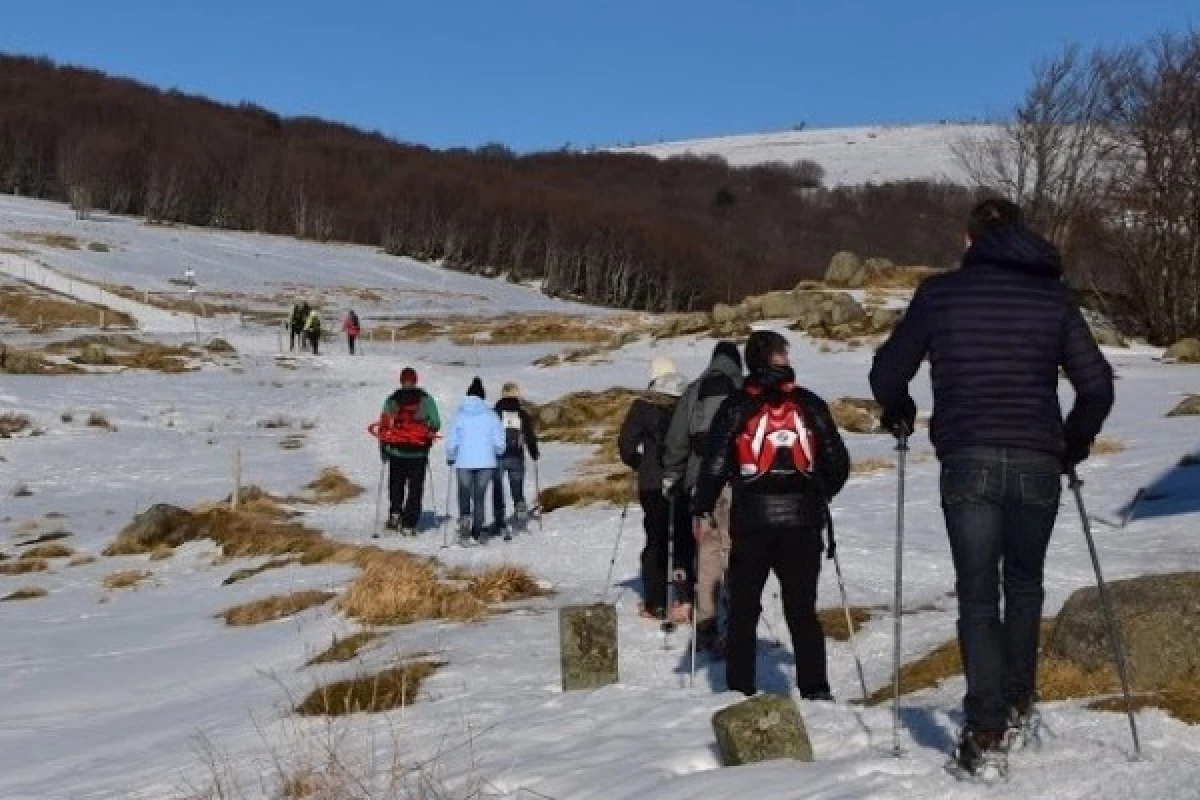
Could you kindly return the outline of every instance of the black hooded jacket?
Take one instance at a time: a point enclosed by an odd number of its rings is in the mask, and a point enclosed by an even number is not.
[[[507,461],[523,461],[526,451],[535,462],[540,459],[538,440],[529,414],[522,406],[519,398],[504,397],[495,404],[494,409],[503,421],[505,413],[518,413],[520,432],[518,441],[513,441],[506,427],[506,439],[508,446],[501,459]]]
[[[898,409],[912,403],[908,386],[926,355],[930,359],[934,405],[930,436],[940,457],[967,446],[1011,447],[1062,455],[1069,449],[1086,451],[1113,406],[1113,374],[1062,279],[1061,259],[1052,244],[1022,226],[993,229],[978,237],[963,257],[961,269],[927,279],[916,292],[904,318],[875,356],[869,379],[876,399],[887,409]],[[1064,423],[1058,397],[1060,365],[1076,392],[1074,406]]]
[[[693,513],[698,516],[711,513],[724,486],[731,483],[733,490],[731,530],[734,536],[752,535],[756,529],[805,528],[821,530],[825,523],[825,504],[843,488],[849,473],[849,455],[826,402],[810,391],[794,386],[794,373],[790,367],[768,367],[751,373],[742,389],[729,396],[719,410],[709,434],[706,453],[702,461],[693,501]],[[789,395],[795,400],[815,438],[816,447],[812,475],[799,474],[780,481],[745,481],[739,473],[735,449],[736,438],[763,403],[776,405]]]

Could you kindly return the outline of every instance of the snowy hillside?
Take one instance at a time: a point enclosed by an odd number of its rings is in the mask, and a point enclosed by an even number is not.
[[[383,776],[394,762],[449,794],[396,795],[372,785],[355,796],[601,800],[936,798],[1119,800],[1136,797],[1191,800],[1200,795],[1200,731],[1153,709],[1138,714],[1147,761],[1133,763],[1124,716],[1086,710],[1084,700],[1045,704],[1049,736],[1044,751],[1014,757],[1011,783],[991,789],[957,783],[942,767],[960,719],[961,677],[903,698],[902,758],[890,755],[890,709],[852,706],[858,684],[848,644],[829,641],[830,678],[838,704],[799,702],[818,761],[721,769],[715,751],[710,714],[740,698],[725,691],[722,669],[703,664],[694,687],[687,688],[687,635],[664,638],[635,615],[641,511],[604,505],[556,510],[512,542],[477,548],[442,547],[450,481],[441,445],[435,447],[426,506],[436,517],[417,539],[371,539],[380,469],[377,444],[364,433],[403,365],[412,363],[445,414],[454,410],[477,373],[494,399],[502,381],[514,380],[539,404],[575,390],[644,386],[651,357],[667,355],[690,377],[702,370],[714,343],[702,337],[633,342],[595,361],[539,369],[531,361],[566,344],[462,348],[446,341],[374,343],[353,359],[336,345],[320,356],[280,353],[275,331],[251,326],[226,331],[237,358],[177,376],[137,371],[85,375],[1,377],[0,413],[27,414],[43,434],[0,440],[0,551],[14,564],[29,539],[63,531],[75,558],[50,558],[47,570],[0,576],[0,596],[30,586],[48,594],[0,604],[0,687],[0,796],[6,800],[133,798],[140,800],[202,796],[215,771],[241,784],[242,797],[277,797],[273,756],[327,764],[330,745],[357,775]],[[162,502],[191,507],[229,494],[234,450],[241,451],[243,482],[294,497],[324,467],[337,466],[367,492],[341,505],[296,504],[304,521],[338,542],[408,549],[456,565],[522,564],[556,592],[475,623],[427,622],[378,629],[383,639],[347,664],[304,666],[331,638],[359,628],[329,604],[272,622],[236,629],[214,616],[233,605],[298,590],[344,591],[359,570],[344,564],[286,565],[227,586],[229,574],[267,559],[222,559],[211,541],[188,543],[168,557],[100,554],[135,513]],[[0,229],[76,236],[80,251],[7,240],[10,273],[24,260],[143,291],[164,288],[191,262],[202,286],[247,296],[373,285],[404,310],[569,309],[528,289],[452,273],[350,247],[327,247],[278,238],[154,228],[112,217],[79,224],[61,206],[0,200]],[[1106,432],[1125,447],[1087,462],[1082,471],[1093,513],[1107,518],[1200,440],[1193,418],[1163,416],[1184,394],[1200,390],[1200,370],[1160,363],[1160,350],[1108,350],[1119,377],[1117,406]],[[859,639],[871,690],[889,684],[895,470],[855,475],[834,506],[850,601],[875,610]],[[953,575],[937,497],[937,465],[924,432],[915,438],[908,483],[905,661],[916,659],[954,636]],[[336,720],[299,720],[289,708],[317,684],[389,667],[413,652],[445,661],[405,710]],[[557,607],[603,598],[618,605],[621,682],[598,691],[560,691]],[[1133,522],[1124,532],[1096,529],[1109,579],[1194,568],[1200,555],[1193,513]],[[789,331],[799,380],[828,398],[866,396],[870,349],[829,348]],[[1047,565],[1047,614],[1093,577],[1079,522],[1066,496]],[[793,691],[790,642],[772,586],[764,593],[759,672],[762,689]],[[536,478],[546,487],[574,477],[588,451],[578,445],[548,444]],[[892,457],[889,437],[846,434],[854,461]],[[830,568],[821,578],[819,607],[837,607],[837,586]],[[135,588],[115,588],[114,573],[146,573]],[[925,373],[914,384],[922,413],[930,407]],[[108,253],[87,249],[94,240],[111,245]],[[613,585],[603,579],[615,550]],[[110,424],[87,424],[93,411]]]
[[[959,141],[985,133],[991,126],[947,124],[820,129],[778,133],[741,135],[639,146],[631,150],[665,158],[683,154],[718,155],[734,166],[747,166],[769,162],[791,163],[802,160],[813,160],[825,169],[825,186],[836,186],[918,179],[968,183],[968,177],[951,150]]]

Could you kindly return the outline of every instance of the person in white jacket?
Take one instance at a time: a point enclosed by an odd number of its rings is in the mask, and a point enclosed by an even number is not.
[[[500,456],[506,451],[506,438],[500,419],[485,402],[486,396],[481,379],[476,377],[471,384],[464,400],[448,429],[446,452],[448,464],[456,469],[458,485],[459,523],[459,542],[465,546],[482,543],[485,518],[485,498]]]

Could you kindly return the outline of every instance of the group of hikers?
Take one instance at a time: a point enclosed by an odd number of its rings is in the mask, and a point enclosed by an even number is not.
[[[511,382],[502,385],[502,398],[493,406],[488,406],[483,381],[477,376],[469,385],[465,398],[446,430],[445,452],[448,466],[455,471],[458,493],[458,533],[460,545],[483,544],[490,535],[510,541],[514,530],[525,527],[530,511],[525,495],[526,455],[536,464],[540,456],[537,437],[529,414],[521,406],[519,385]],[[400,387],[385,400],[377,430],[381,455],[389,475],[389,511],[385,527],[407,536],[416,536],[421,516],[426,476],[430,473],[429,454],[443,427],[435,399],[418,386],[418,373],[410,365],[400,372]],[[492,502],[492,525],[486,526],[486,498],[490,487]],[[513,513],[511,524],[506,509],[505,488],[512,497]]]
[[[1045,558],[1059,504],[1061,478],[1085,459],[1114,402],[1113,374],[1062,278],[1062,260],[1053,245],[1024,225],[1017,205],[990,198],[970,211],[961,268],[924,280],[896,328],[875,355],[869,377],[884,429],[895,436],[903,456],[918,413],[908,387],[925,359],[930,362],[933,399],[930,436],[941,465],[941,501],[955,570],[959,642],[966,676],[965,723],[953,759],[967,775],[1006,767],[1007,753],[1036,727],[1035,697]],[[757,631],[765,582],[774,571],[794,648],[797,688],[804,698],[830,701],[824,634],[815,608],[822,555],[834,556],[831,503],[849,479],[850,456],[826,401],[798,383],[784,335],[757,329],[741,350],[731,341],[718,342],[706,370],[690,384],[666,358],[653,359],[648,391],[631,405],[617,438],[620,457],[635,473],[646,538],[641,555],[642,617],[665,624],[694,623],[694,646],[714,661],[724,660],[728,689],[755,695]],[[538,460],[537,439],[515,384],[505,384],[501,402],[489,408],[482,382],[476,377],[446,433],[446,460],[457,472],[460,542],[479,542],[485,534],[485,493],[493,486],[493,529],[507,537],[503,488],[506,475],[518,517],[523,517],[525,454]],[[383,411],[381,429],[409,432],[380,445],[391,472],[389,528],[415,534],[431,445],[441,429],[436,403],[417,386],[417,372],[407,367]],[[1064,420],[1058,396],[1060,370],[1075,389],[1074,405]]]
[[[303,301],[294,305],[287,321],[289,333],[289,350],[295,351],[298,339],[302,350],[309,348],[314,355],[319,354],[319,346],[322,333],[322,322],[319,309],[313,308]],[[361,332],[361,326],[359,318],[354,309],[349,309],[342,321],[341,331],[346,335],[349,355],[355,355],[356,342]]]
[[[941,500],[956,577],[957,633],[966,676],[965,721],[951,763],[966,776],[1007,771],[1007,754],[1034,734],[1039,719],[1034,705],[1047,547],[1058,513],[1062,474],[1074,477],[1115,402],[1113,374],[1063,279],[1061,258],[1053,245],[1025,225],[1018,206],[997,198],[978,203],[966,224],[966,248],[960,268],[928,279],[919,286],[903,318],[876,354],[868,378],[882,412],[881,424],[905,451],[918,417],[908,386],[925,360],[930,362],[933,399],[930,436],[941,465]],[[756,694],[756,632],[766,577],[775,572],[794,649],[798,690],[805,699],[830,700],[824,637],[815,607],[822,553],[833,556],[831,501],[848,481],[848,452],[826,402],[797,383],[783,335],[755,330],[744,346],[744,365],[733,342],[717,343],[708,368],[690,385],[666,359],[652,362],[649,392],[632,405],[620,432],[620,457],[636,471],[647,541],[641,557],[644,617],[676,623],[694,621],[696,648],[725,661],[728,689]],[[1063,419],[1058,393],[1060,370],[1075,390],[1074,406]],[[717,617],[718,600],[728,603],[727,625]]]

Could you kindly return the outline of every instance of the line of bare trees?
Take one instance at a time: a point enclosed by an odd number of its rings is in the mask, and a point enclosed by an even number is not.
[[[1074,46],[1035,68],[1032,83],[1013,121],[996,134],[963,142],[957,154],[979,186],[1000,191],[1023,205],[1035,226],[1052,236],[1101,296],[1116,294],[1121,300],[1116,312],[1127,314],[1150,340],[1163,345],[1200,332],[1200,31],[1179,35],[1162,35],[1137,46],[1086,52]]]
[[[614,306],[660,310],[694,308],[822,275],[831,255],[842,248],[916,264],[949,264],[959,252],[958,228],[972,194],[962,187],[917,183],[849,189],[821,189],[821,167],[811,163],[734,169],[718,158],[659,159],[630,154],[555,152],[518,157],[502,145],[440,152],[307,117],[287,120],[251,104],[229,106],[39,59],[0,57],[0,191],[70,201],[84,214],[89,207],[162,221],[366,243],[396,254],[444,261],[449,267],[542,282],[548,292]]]

